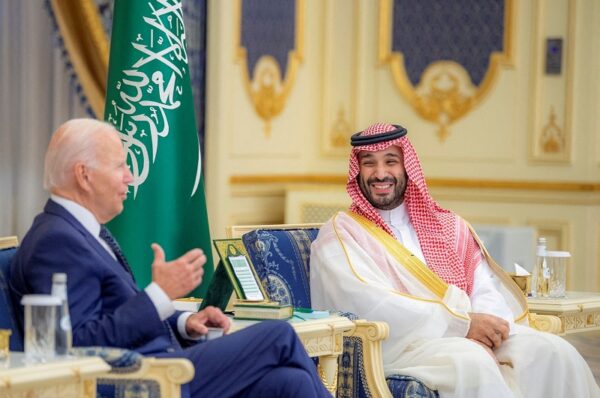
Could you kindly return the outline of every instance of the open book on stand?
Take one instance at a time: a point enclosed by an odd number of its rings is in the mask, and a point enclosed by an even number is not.
[[[290,319],[293,315],[293,307],[289,305],[280,305],[276,302],[264,301],[260,302],[244,301],[238,301],[233,305],[234,315],[234,319],[257,320]]]

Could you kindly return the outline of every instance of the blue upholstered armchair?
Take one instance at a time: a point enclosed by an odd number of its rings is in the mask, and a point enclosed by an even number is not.
[[[104,347],[80,347],[73,350],[74,354],[99,356],[112,367],[111,371],[107,376],[97,380],[97,396],[102,398],[137,397],[151,398],[180,397],[181,385],[191,380],[194,374],[194,369],[192,363],[186,359],[159,359],[143,356],[133,351]],[[9,329],[13,331],[10,340],[10,351],[23,351],[23,338],[15,317],[15,308],[11,300],[8,284],[11,260],[16,251],[17,241],[16,237],[0,238],[0,329]]]
[[[265,289],[272,300],[298,307],[311,307],[310,294],[310,244],[317,237],[319,225],[315,224],[298,225],[248,226],[229,227],[228,234],[231,238],[241,237]],[[385,379],[381,355],[381,341],[388,336],[387,324],[380,322],[369,322],[362,320],[354,320],[357,326],[352,335],[344,337],[344,353],[339,357],[338,372],[337,397],[438,397],[437,392],[431,390],[413,377],[398,375],[391,376]]]

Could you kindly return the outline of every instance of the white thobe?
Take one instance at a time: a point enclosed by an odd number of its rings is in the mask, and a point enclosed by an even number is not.
[[[499,292],[497,286],[501,283],[492,271],[486,259],[482,257],[482,260],[475,270],[472,291],[469,296],[471,304],[471,308],[472,312],[493,314],[509,322],[511,330],[511,334],[514,333],[514,317],[510,309]],[[409,217],[405,202],[392,210],[377,210],[394,234],[397,240],[416,256],[425,264],[427,264],[422,251],[418,237]]]
[[[438,391],[441,397],[599,397],[600,392],[586,363],[572,346],[557,336],[540,332],[513,322],[521,310],[509,297],[505,298],[501,283],[486,262],[477,275],[471,297],[457,287],[450,285],[443,298],[437,297],[427,285],[416,278],[376,239],[351,217],[345,213],[339,213],[322,227],[311,247],[311,301],[315,309],[338,309],[352,312],[365,319],[388,322],[390,333],[382,348],[385,374],[402,374],[416,377],[429,387]],[[487,312],[510,319],[513,333],[495,353],[499,361],[513,364],[499,366],[481,346],[465,338],[470,326],[469,312]],[[392,212],[385,218],[395,235],[423,260],[416,233],[403,214]]]

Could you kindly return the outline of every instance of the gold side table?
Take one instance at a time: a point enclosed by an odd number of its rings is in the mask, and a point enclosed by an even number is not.
[[[539,314],[548,314],[558,316],[561,320],[561,329],[560,334],[570,334],[596,330],[600,330],[600,293],[567,291],[565,298],[528,298],[529,311]]]
[[[23,398],[34,397],[38,398],[49,397],[71,398],[80,397],[92,398],[96,396],[96,378],[110,372],[110,366],[99,357],[86,357],[54,360],[43,364],[27,364],[23,362],[24,353],[11,352],[8,366],[0,369],[0,397],[13,398]]]
[[[338,357],[343,351],[343,336],[350,334],[356,329],[355,323],[344,317],[334,315],[324,318],[301,321],[289,320],[310,357],[319,357],[319,373],[323,382],[329,391],[334,395],[337,388],[338,361]],[[259,321],[252,321],[233,319],[232,322],[231,333],[258,322]]]

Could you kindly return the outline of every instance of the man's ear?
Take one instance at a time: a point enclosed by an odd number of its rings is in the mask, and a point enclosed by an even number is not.
[[[85,191],[90,191],[90,183],[89,168],[83,163],[79,162],[74,165],[74,174],[76,185],[81,189]]]

